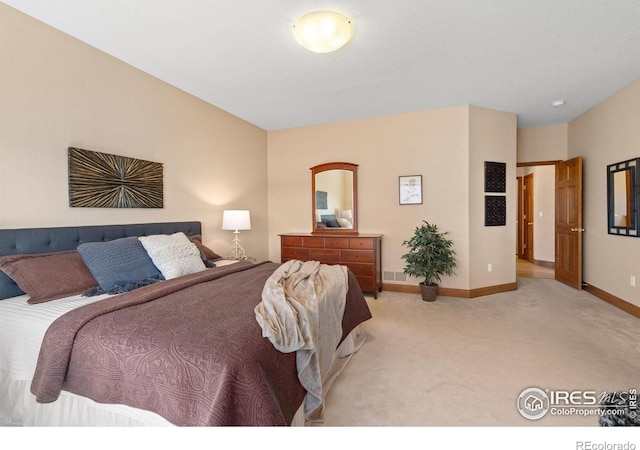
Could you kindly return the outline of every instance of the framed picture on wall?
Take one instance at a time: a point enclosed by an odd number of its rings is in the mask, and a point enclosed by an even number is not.
[[[316,191],[316,195],[315,199],[316,203],[316,209],[321,210],[327,209],[328,205],[327,192],[325,191]]]
[[[401,205],[422,204],[422,175],[414,175],[410,176],[399,176],[399,202]]]

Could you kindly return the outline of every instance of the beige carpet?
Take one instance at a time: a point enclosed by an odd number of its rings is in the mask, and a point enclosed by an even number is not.
[[[521,417],[516,405],[518,397],[524,389],[535,386],[543,390],[588,390],[602,392],[640,388],[640,320],[583,291],[577,291],[554,280],[520,278],[517,291],[470,299],[440,297],[432,303],[422,301],[418,295],[384,292],[376,300],[367,297],[374,318],[363,325],[369,339],[334,384],[327,398],[325,426],[519,426],[598,426],[597,416],[559,415],[548,414],[537,422]]]

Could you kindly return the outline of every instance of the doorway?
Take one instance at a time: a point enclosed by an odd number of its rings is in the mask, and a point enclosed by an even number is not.
[[[525,261],[538,266],[553,269],[555,265],[555,162],[542,163],[518,164],[517,170],[518,182],[518,208],[517,229],[518,243],[517,252],[518,263]]]
[[[554,269],[556,279],[577,289],[582,289],[582,233],[586,230],[582,229],[582,159],[578,157],[567,161],[555,161],[524,163],[518,163],[518,227],[517,250],[518,262],[529,261],[535,265]],[[545,166],[551,166],[539,171],[535,169]],[[535,177],[526,178],[532,172]]]
[[[554,165],[535,166],[518,169],[518,198],[519,202],[517,226],[518,243],[517,256],[519,260],[524,260],[531,263],[553,268],[554,260],[554,219],[555,213],[554,190]]]

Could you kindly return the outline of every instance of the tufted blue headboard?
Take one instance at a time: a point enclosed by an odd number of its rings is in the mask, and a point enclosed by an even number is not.
[[[102,242],[130,236],[145,236],[159,234],[171,234],[182,231],[188,236],[201,234],[201,221],[185,222],[152,223],[140,224],[114,225],[18,229],[0,229],[0,255],[46,253],[76,249],[79,244],[90,242]],[[0,271],[0,300],[23,294],[16,284],[4,272]]]

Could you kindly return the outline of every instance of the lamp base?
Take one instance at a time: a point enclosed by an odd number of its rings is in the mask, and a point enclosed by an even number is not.
[[[239,231],[234,231],[235,236],[233,241],[233,245],[230,248],[227,255],[228,259],[233,260],[246,260],[247,258],[246,254],[244,250],[240,245],[238,237]]]

